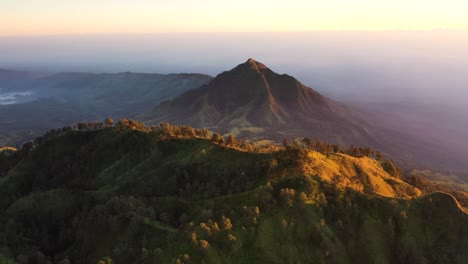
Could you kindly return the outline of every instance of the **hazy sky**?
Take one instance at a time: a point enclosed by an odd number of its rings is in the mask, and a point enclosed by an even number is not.
[[[264,62],[276,70],[296,76],[307,84],[325,93],[348,96],[389,96],[426,98],[432,102],[455,98],[464,105],[468,94],[468,29],[467,0],[241,0],[30,0],[0,0],[0,68],[60,71],[90,71],[103,72],[128,71],[169,73],[174,72],[199,72],[214,75],[252,57]]]
[[[357,31],[274,33],[181,33],[88,35],[17,37],[0,37],[0,68],[47,71],[140,72],[168,73],[195,72],[213,75],[232,68],[252,57],[264,63],[279,73],[286,73],[294,76],[313,88],[336,99],[346,98],[383,100],[396,99],[415,99],[444,105],[456,103],[468,108],[466,101],[468,97],[468,30],[435,30],[433,31]]]
[[[0,35],[42,35],[59,34],[176,32],[249,31],[291,31],[314,30],[374,30],[397,29],[468,29],[468,0],[352,0],[199,0],[27,0],[0,0]]]

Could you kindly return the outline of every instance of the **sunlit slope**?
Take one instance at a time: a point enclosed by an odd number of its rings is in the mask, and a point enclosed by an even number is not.
[[[303,174],[316,175],[325,180],[333,183],[342,188],[347,187],[363,193],[372,193],[386,197],[395,197],[408,198],[420,195],[421,191],[405,182],[396,175],[390,175],[382,166],[382,162],[377,161],[368,157],[360,157],[358,158],[343,154],[331,154],[327,156],[317,152],[308,152],[308,159],[303,166]]]

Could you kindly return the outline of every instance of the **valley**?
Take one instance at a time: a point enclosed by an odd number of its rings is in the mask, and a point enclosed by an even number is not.
[[[23,72],[8,73],[0,77],[0,83],[9,83],[11,88],[4,92],[4,104],[0,103],[0,145],[20,145],[44,133],[50,129],[66,126],[82,121],[101,120],[108,116],[119,118],[123,116],[133,117],[143,113],[160,102],[171,98],[185,91],[196,88],[210,80],[209,76],[194,74],[175,74],[169,75],[129,73],[109,74],[75,73],[42,74]],[[35,76],[31,79],[24,76]]]

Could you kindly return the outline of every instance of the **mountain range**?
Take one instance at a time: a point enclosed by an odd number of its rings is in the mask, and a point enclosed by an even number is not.
[[[85,73],[71,73],[45,74],[11,71],[4,71],[0,81],[0,103],[2,102],[1,97],[5,98],[5,104],[0,105],[0,144],[19,145],[40,135],[49,129],[72,125],[82,121],[102,120],[107,117],[119,118],[124,116],[129,117],[134,117],[147,111],[162,101],[170,99],[188,90],[197,88],[209,81],[211,77],[199,74],[171,74],[167,75],[135,73],[101,74]],[[25,76],[35,76],[31,78]]]

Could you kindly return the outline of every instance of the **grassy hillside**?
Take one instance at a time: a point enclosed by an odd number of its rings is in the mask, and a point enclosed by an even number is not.
[[[181,136],[185,130],[200,135],[186,127],[181,128],[179,134],[157,129],[149,133],[119,126],[92,131],[66,131],[37,146],[0,156],[0,164],[7,173],[0,175],[0,263],[132,263],[453,263],[466,263],[468,259],[468,216],[451,194],[439,192],[429,193],[407,183],[385,164],[368,157],[355,158],[342,153],[328,155],[297,147],[278,148],[274,151],[249,151],[241,144],[214,142],[205,136]]]

